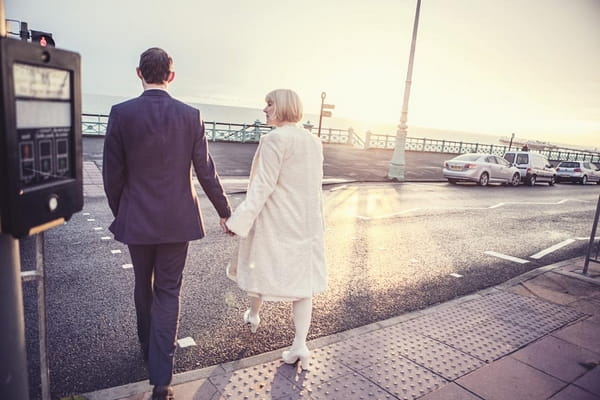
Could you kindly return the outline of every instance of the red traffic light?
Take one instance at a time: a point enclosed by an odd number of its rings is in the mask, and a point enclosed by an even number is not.
[[[44,47],[48,46],[55,47],[55,43],[52,37],[52,34],[50,33],[45,32],[41,31],[31,30],[31,39],[32,43],[37,43],[42,46]]]

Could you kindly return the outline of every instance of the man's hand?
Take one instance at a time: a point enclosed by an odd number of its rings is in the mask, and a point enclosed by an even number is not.
[[[229,229],[226,224],[226,220],[227,222],[228,218],[221,218],[220,221],[220,225],[224,233],[230,236],[234,236],[236,234],[230,230]]]

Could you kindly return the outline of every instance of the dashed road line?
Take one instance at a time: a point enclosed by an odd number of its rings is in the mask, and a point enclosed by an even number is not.
[[[180,348],[195,346],[197,345],[193,338],[191,337],[187,337],[177,340],[177,344],[178,344]]]
[[[485,210],[494,209],[510,205],[559,205],[570,201],[586,203],[591,202],[586,200],[572,199],[563,199],[556,202],[501,202],[491,206],[483,207],[424,207],[426,208],[418,207],[409,209],[390,214],[379,216],[375,216],[375,217],[358,215],[354,217],[363,220],[371,220],[391,218],[397,217],[411,212],[423,210]]]
[[[541,251],[531,256],[530,257],[534,259],[539,259],[553,252],[574,242],[575,242],[575,239],[568,239]]]
[[[111,254],[120,254],[123,252],[119,249],[113,249],[112,251],[111,249]]]
[[[484,254],[514,262],[522,264],[529,263],[529,262],[530,261],[519,258],[492,251],[485,251]]]
[[[587,241],[591,238],[589,237],[576,237],[573,239],[577,240],[582,241]],[[593,239],[596,240],[600,240],[600,236],[597,236]]]
[[[131,264],[123,264],[122,267],[124,269],[129,269],[133,268],[133,265]]]

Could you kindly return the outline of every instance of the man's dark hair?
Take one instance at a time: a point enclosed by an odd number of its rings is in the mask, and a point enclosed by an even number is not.
[[[171,71],[172,59],[165,51],[159,48],[150,48],[141,54],[139,62],[139,68],[146,83],[153,84],[161,84],[168,79],[170,71]]]

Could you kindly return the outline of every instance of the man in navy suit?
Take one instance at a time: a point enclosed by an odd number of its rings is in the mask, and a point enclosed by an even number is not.
[[[213,161],[208,151],[203,122],[198,110],[171,97],[167,91],[168,84],[174,79],[173,61],[163,49],[151,48],[141,54],[137,74],[141,80],[144,90],[143,95],[112,107],[109,118],[104,146],[103,174],[105,191],[109,205],[115,218],[109,229],[117,240],[128,245],[135,275],[134,295],[137,319],[138,336],[148,367],[150,384],[154,385],[152,399],[174,399],[171,384],[180,305],[180,290],[189,241],[202,238],[204,231],[197,194],[192,183],[192,164],[202,189],[217,211],[223,231],[229,233],[225,223],[232,211],[218,176]]]

